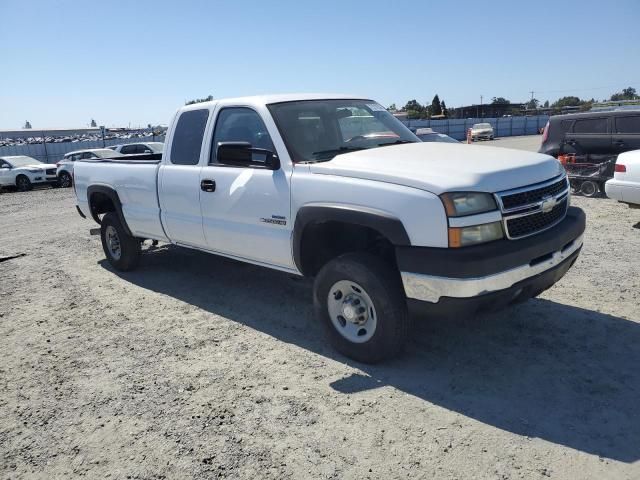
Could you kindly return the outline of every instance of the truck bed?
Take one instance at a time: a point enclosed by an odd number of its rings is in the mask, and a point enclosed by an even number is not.
[[[160,221],[160,209],[157,190],[158,173],[162,154],[142,154],[124,157],[78,160],[74,167],[74,179],[79,207],[86,216],[92,216],[89,207],[87,186],[91,185],[92,191],[101,187],[109,187],[117,192],[129,228],[134,235],[144,238],[152,238],[162,240],[167,240]]]

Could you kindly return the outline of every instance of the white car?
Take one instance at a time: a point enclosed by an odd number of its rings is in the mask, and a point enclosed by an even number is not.
[[[4,156],[0,158],[0,188],[5,187],[15,187],[20,191],[27,191],[32,189],[34,184],[44,184],[57,185],[58,181],[55,165],[47,164],[27,156]]]
[[[127,159],[76,162],[75,190],[79,214],[97,221],[106,258],[115,269],[125,271],[135,268],[140,259],[142,240],[149,239],[175,244],[298,275],[315,277],[313,296],[316,314],[332,345],[343,354],[362,362],[377,362],[397,355],[413,332],[408,307],[420,302],[432,315],[461,315],[525,300],[538,295],[559,280],[571,267],[580,253],[586,217],[580,208],[570,206],[569,183],[563,166],[550,155],[506,149],[422,141],[381,105],[367,98],[320,94],[292,94],[217,100],[180,107],[169,128],[167,145],[161,159]],[[282,292],[283,305],[287,302],[287,292]]]
[[[471,129],[471,135],[473,142],[481,139],[490,140],[494,140],[494,131],[492,125],[489,123],[479,123],[473,125]]]
[[[57,162],[57,169],[56,174],[59,181],[59,185],[64,188],[72,187],[72,179],[74,162],[81,159],[89,159],[110,158],[120,156],[120,154],[108,148],[103,148],[101,149],[89,149],[74,151],[68,153],[64,155],[63,160]]]
[[[163,153],[164,143],[160,142],[141,142],[139,143],[121,144],[108,147],[110,149],[123,155],[142,154]]]
[[[640,208],[640,150],[635,150],[620,154],[617,158],[614,173],[614,178],[607,181],[605,185],[605,190],[608,197],[627,204],[633,208]]]

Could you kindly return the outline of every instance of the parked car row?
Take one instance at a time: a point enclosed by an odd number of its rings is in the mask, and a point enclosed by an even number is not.
[[[116,145],[109,148],[99,148],[74,151],[65,154],[63,159],[55,164],[48,164],[27,156],[8,156],[0,157],[0,188],[15,188],[19,191],[27,191],[32,189],[34,185],[47,185],[66,188],[71,187],[73,183],[73,167],[76,160],[101,159],[119,157],[124,157],[135,160],[133,155],[162,153],[164,144],[160,142],[143,142],[130,144]]]
[[[134,138],[162,137],[164,134],[164,130],[159,130],[149,131],[144,131],[106,132],[103,138],[102,133],[87,133],[67,135],[52,135],[25,137],[27,138],[16,138],[6,137],[0,138],[0,147],[5,146],[15,146],[46,143],[75,143],[88,141],[117,140],[124,140]]]

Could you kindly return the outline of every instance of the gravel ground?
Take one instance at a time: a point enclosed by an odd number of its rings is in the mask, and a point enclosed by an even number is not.
[[[537,152],[541,145],[542,135],[528,135],[526,136],[500,137],[492,141],[482,141],[474,142],[474,145],[511,148],[521,150]]]
[[[560,283],[537,299],[498,314],[449,320],[418,318],[409,350],[400,360],[374,367],[353,363],[328,349],[312,316],[311,284],[305,279],[166,245],[147,251],[138,271],[120,275],[106,265],[98,237],[88,235],[94,224],[77,216],[71,189],[0,194],[0,256],[26,254],[0,263],[0,478],[253,478],[477,478],[640,479],[640,230],[632,226],[640,221],[640,212],[606,199],[573,198],[589,214],[585,246],[579,261]]]

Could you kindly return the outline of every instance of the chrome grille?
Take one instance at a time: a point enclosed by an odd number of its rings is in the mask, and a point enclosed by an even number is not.
[[[565,178],[563,178],[548,185],[530,190],[504,195],[501,197],[505,211],[525,205],[535,203],[540,201],[547,196],[554,196],[565,191],[567,188],[567,182]]]
[[[569,184],[566,176],[545,182],[507,191],[497,193],[496,198],[503,214],[503,222],[505,233],[509,239],[517,239],[526,237],[548,229],[560,222],[565,217],[569,202]]]

